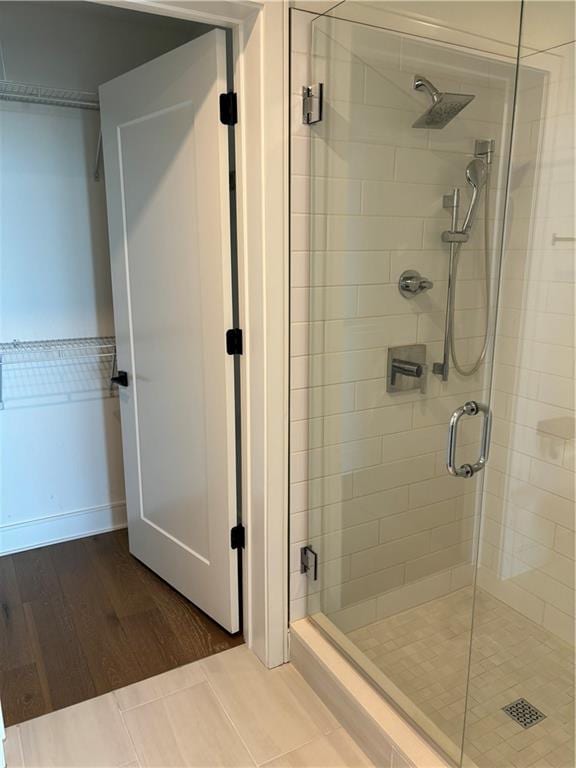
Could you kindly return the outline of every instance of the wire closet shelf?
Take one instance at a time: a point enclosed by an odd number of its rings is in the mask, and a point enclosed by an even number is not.
[[[76,338],[30,341],[22,341],[16,340],[6,343],[0,343],[0,365],[16,365],[55,362],[77,362],[81,360],[93,360],[99,358],[114,358],[116,354],[116,348],[115,337],[87,337],[83,338]]]
[[[116,342],[113,336],[98,337],[67,338],[46,340],[28,341],[15,340],[11,342],[0,343],[0,409],[4,408],[4,386],[6,382],[6,378],[10,371],[24,370],[28,368],[38,371],[39,367],[50,366],[50,368],[78,364],[94,364],[105,365],[106,379],[116,371]]]
[[[0,80],[0,101],[8,101],[23,102],[84,109],[99,110],[99,99],[97,93],[38,85],[6,80]]]

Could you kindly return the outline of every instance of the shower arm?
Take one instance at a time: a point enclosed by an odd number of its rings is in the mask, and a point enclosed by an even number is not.
[[[441,94],[439,90],[426,78],[422,76],[417,75],[414,80],[413,85],[414,90],[425,90],[430,96],[435,105],[438,101]]]

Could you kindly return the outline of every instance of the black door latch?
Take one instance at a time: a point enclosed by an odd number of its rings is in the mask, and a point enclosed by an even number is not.
[[[126,371],[121,371],[121,370],[117,372],[117,375],[111,377],[111,383],[116,384],[123,387],[128,387],[129,383],[128,379],[128,375]]]

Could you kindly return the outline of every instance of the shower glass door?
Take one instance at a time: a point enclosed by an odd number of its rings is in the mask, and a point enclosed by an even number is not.
[[[496,299],[515,84],[515,46],[501,54],[492,49],[466,47],[402,32],[325,15],[313,21],[309,84],[323,83],[323,120],[310,126],[310,244],[306,254],[308,303],[305,316],[294,318],[307,324],[307,469],[309,542],[318,556],[318,580],[309,582],[308,613],[391,700],[455,762],[461,764],[483,479],[481,447],[490,394]],[[454,459],[457,477],[447,472],[446,451],[450,419],[459,412]],[[346,15],[346,2],[334,12]],[[496,449],[488,461],[499,462]]]

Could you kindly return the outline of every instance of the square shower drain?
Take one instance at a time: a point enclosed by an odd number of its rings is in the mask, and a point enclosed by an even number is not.
[[[502,708],[502,710],[525,729],[530,728],[547,717],[524,698],[521,698]]]

